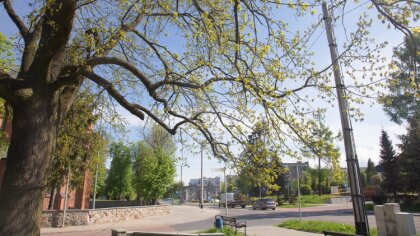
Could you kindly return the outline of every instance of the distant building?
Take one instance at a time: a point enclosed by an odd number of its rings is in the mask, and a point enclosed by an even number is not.
[[[220,177],[210,178],[203,177],[203,199],[206,200],[210,201],[211,199],[216,197],[220,195]],[[199,201],[201,197],[201,179],[199,178],[197,179],[192,179],[189,181],[189,185],[183,188],[183,201]]]

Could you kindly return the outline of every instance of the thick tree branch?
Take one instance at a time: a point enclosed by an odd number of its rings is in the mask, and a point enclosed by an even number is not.
[[[97,66],[98,65],[102,65],[111,64],[120,66],[124,68],[129,71],[141,81],[147,89],[148,89],[149,93],[153,93],[152,90],[152,83],[147,79],[145,75],[141,72],[134,66],[128,62],[122,60],[118,58],[112,57],[96,57],[98,58],[93,58],[87,61],[87,64],[93,67]]]
[[[9,0],[4,0],[2,1],[7,13],[11,19],[15,24],[19,30],[26,44],[29,39],[29,31],[27,27],[26,27],[24,23],[20,18],[15,12]]]
[[[74,0],[58,0],[47,5],[42,26],[42,32],[40,37],[39,46],[32,64],[28,72],[29,75],[39,75],[31,80],[37,80],[42,85],[54,81],[58,76],[60,72],[60,68],[54,68],[53,63],[61,66],[62,62],[64,59],[65,48],[70,37],[73,25],[73,20],[75,15],[76,1]]]
[[[25,78],[26,76],[27,71],[29,70],[32,63],[35,57],[35,55],[39,40],[41,35],[43,22],[43,18],[42,18],[38,20],[38,21],[35,25],[34,29],[30,34],[29,38],[24,48],[23,54],[22,55],[22,59],[20,71],[18,77],[20,77]]]
[[[144,118],[144,113],[141,111],[143,108],[136,104],[131,103],[122,95],[119,92],[110,82],[98,75],[90,71],[86,70],[82,72],[83,75],[105,89],[119,104],[136,116],[143,120]]]

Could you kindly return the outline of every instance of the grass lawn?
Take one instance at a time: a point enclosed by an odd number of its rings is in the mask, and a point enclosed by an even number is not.
[[[328,200],[330,200],[332,196],[330,195],[320,195],[322,196],[316,195],[304,195],[302,196],[301,197],[301,203],[312,204],[324,204],[328,202]]]
[[[300,200],[301,204],[301,207],[309,207],[322,205],[327,203],[328,201],[332,196],[330,195],[320,195],[322,196],[316,195],[302,195]],[[298,208],[299,206],[297,202],[297,200],[294,201],[296,202],[292,204],[284,203],[278,206],[281,208]]]
[[[197,232],[198,233],[224,233],[225,236],[244,236],[244,233],[239,231],[235,235],[235,230],[229,227],[224,227],[223,229],[213,228]]]
[[[301,231],[317,233],[322,233],[324,231],[340,232],[341,233],[355,234],[355,227],[352,225],[340,223],[323,221],[304,220],[300,222],[299,220],[288,220],[278,225],[278,227],[283,227],[288,229],[292,229]],[[372,236],[376,236],[377,234],[377,230],[375,229],[370,229],[370,235]]]

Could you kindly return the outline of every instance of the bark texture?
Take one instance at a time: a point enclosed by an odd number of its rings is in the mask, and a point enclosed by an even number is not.
[[[0,235],[39,235],[39,223],[45,189],[46,175],[51,159],[56,138],[57,122],[57,96],[52,96],[35,97],[14,107],[14,113],[12,126],[13,130],[8,155],[7,167],[0,195]]]

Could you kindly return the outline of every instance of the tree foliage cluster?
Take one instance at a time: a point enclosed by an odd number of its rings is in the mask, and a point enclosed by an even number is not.
[[[387,79],[387,91],[381,96],[379,101],[383,104],[384,110],[391,120],[401,125],[403,121],[420,119],[420,57],[419,53],[420,43],[420,31],[415,33],[410,37],[406,37],[403,45],[394,49],[394,58],[390,65],[391,72],[388,74],[390,75]]]
[[[99,192],[103,186],[105,171],[105,166],[107,147],[107,141],[103,134],[100,133],[100,130],[95,130],[94,125],[98,122],[100,115],[96,109],[95,95],[85,91],[79,93],[78,97],[65,117],[59,130],[56,146],[48,178],[48,183],[52,191],[62,185],[64,181],[64,177],[68,177],[68,168],[70,168],[70,181],[72,189],[78,188],[82,186],[85,174],[85,171],[89,171],[92,176],[95,175],[98,166],[98,180]]]
[[[171,136],[164,130],[157,126],[153,126],[150,131],[146,136],[144,140],[134,144],[114,143],[111,147],[111,156],[112,160],[106,183],[106,193],[109,199],[125,199],[127,200],[137,198],[143,200],[148,204],[155,204],[156,200],[163,197],[173,185],[173,181],[175,173],[175,146]]]

